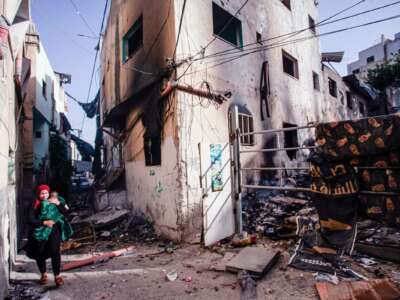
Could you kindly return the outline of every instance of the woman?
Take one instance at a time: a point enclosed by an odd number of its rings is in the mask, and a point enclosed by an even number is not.
[[[46,259],[51,258],[52,266],[56,285],[60,286],[64,284],[63,278],[60,276],[61,260],[60,247],[61,241],[67,241],[72,234],[72,228],[66,219],[63,214],[68,210],[57,198],[49,198],[50,190],[49,186],[45,185],[40,185],[37,189],[37,198],[34,203],[33,207],[30,211],[28,221],[31,226],[28,242],[25,248],[28,257],[36,260],[41,275],[40,284],[46,284],[48,281],[48,276],[46,270]]]

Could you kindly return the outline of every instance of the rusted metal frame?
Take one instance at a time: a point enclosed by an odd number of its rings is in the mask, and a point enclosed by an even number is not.
[[[298,150],[311,149],[315,149],[318,147],[316,146],[305,146],[301,147],[279,148],[263,149],[245,150],[240,151],[240,153],[253,153],[260,152],[258,153],[274,152],[283,151]]]

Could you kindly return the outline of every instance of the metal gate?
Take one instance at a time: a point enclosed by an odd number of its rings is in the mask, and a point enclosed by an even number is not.
[[[241,137],[251,135],[258,135],[279,134],[290,131],[294,131],[316,129],[317,123],[310,123],[309,125],[257,131],[241,133],[239,126],[239,113],[236,106],[232,109],[231,122],[231,150],[233,170],[232,179],[233,177],[233,194],[235,205],[236,229],[237,233],[242,233],[243,229],[242,214],[242,198],[245,191],[250,189],[255,190],[268,190],[302,192],[312,192],[311,188],[286,186],[281,183],[279,186],[263,185],[250,185],[243,182],[243,172],[260,171],[308,171],[310,166],[304,167],[248,167],[246,168],[242,167],[242,156],[251,153],[274,153],[282,151],[314,150],[318,147],[316,145],[308,146],[286,147],[285,146],[272,148],[256,149],[246,149],[245,151],[241,145]],[[386,196],[393,196],[398,194],[391,192],[383,192],[359,191],[359,194]],[[356,167],[356,171],[367,169],[400,169],[399,167],[373,167],[363,166],[361,167]],[[377,118],[385,116],[378,116]]]

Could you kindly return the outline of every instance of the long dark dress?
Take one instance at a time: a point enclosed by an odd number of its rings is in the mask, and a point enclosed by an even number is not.
[[[59,247],[61,243],[61,236],[60,232],[61,230],[59,224],[55,224],[48,240],[39,241],[35,238],[34,233],[35,228],[43,226],[43,221],[38,218],[40,209],[36,209],[36,211],[33,206],[31,207],[28,218],[28,223],[31,227],[29,231],[28,242],[24,248],[26,252],[28,257],[32,259],[39,260],[47,259],[54,256],[57,248],[59,253]],[[64,205],[61,204],[57,206],[61,213],[64,214],[68,211],[67,210]]]

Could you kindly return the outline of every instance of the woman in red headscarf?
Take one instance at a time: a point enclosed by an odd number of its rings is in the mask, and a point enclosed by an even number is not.
[[[37,196],[29,213],[28,223],[31,227],[28,239],[28,242],[24,249],[27,253],[28,257],[36,260],[39,269],[41,273],[40,283],[45,285],[48,281],[48,276],[46,270],[46,259],[51,258],[52,266],[56,285],[59,286],[63,284],[63,279],[60,275],[61,261],[60,247],[61,243],[61,230],[59,224],[52,220],[44,220],[40,218],[42,201],[48,201],[50,192],[49,186],[45,185],[41,185],[37,187]],[[38,239],[35,235],[35,230],[44,226],[52,229],[47,239]],[[52,204],[56,205],[60,212],[60,213],[64,214],[67,212],[67,208],[59,201],[55,200]]]

